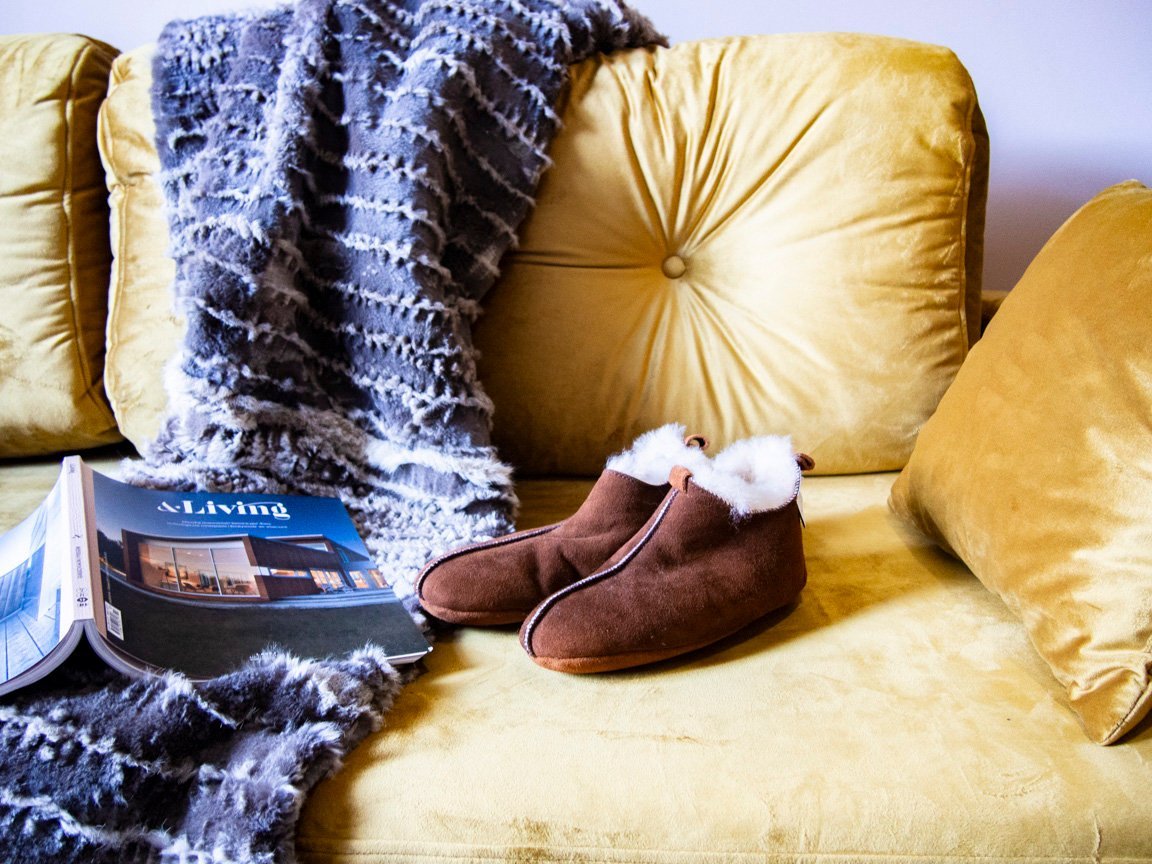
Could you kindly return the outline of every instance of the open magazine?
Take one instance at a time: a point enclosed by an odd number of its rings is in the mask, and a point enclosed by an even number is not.
[[[197,679],[226,673],[257,652],[274,646],[302,656],[334,656],[374,642],[397,664],[415,661],[432,650],[375,565],[343,504],[338,499],[301,496],[164,492],[129,486],[95,472],[74,455],[64,460],[60,478],[38,510],[0,538],[0,630],[5,662],[0,669],[0,695],[38,680],[60,664],[84,637],[108,664],[128,674],[176,670]]]

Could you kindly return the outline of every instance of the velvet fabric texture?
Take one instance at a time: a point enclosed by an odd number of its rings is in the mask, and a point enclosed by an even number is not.
[[[168,230],[150,99],[152,49],[151,45],[118,55],[111,68],[107,97],[100,107],[98,148],[106,171],[113,255],[109,293],[105,387],[121,433],[140,450],[157,435],[167,399],[161,372],[184,339],[185,325],[173,302],[174,262],[168,254]]]
[[[533,665],[508,628],[460,628],[440,636],[423,675],[403,687],[380,732],[369,735],[307,799],[300,818],[295,847],[301,864],[361,864],[568,861],[575,858],[621,864],[698,864],[702,861],[867,861],[871,864],[1093,861],[1151,862],[1152,723],[1147,719],[1120,746],[1101,748],[1087,739],[1060,686],[1009,609],[961,564],[885,507],[894,474],[805,478],[803,486],[808,583],[795,607],[716,645],[663,663],[605,675],[558,675]],[[7,461],[0,469],[0,527],[10,527],[29,513],[59,476],[57,459]],[[524,529],[561,521],[586,499],[594,481],[555,478],[517,483]],[[92,461],[95,470],[115,475],[116,459]]]
[[[1143,718],[1152,700],[1152,419],[1152,192],[1135,181],[1108,188],[1073,215],[1048,242],[1002,305],[921,436],[891,495],[893,508],[954,553],[1021,618],[1093,740],[1106,745],[1120,739]]]
[[[400,694],[385,733],[372,736],[350,755],[342,771],[319,786],[302,815],[298,847],[308,864],[381,864],[409,860],[446,864],[583,860],[621,864],[818,861],[845,864],[1120,862],[1151,863],[1152,724],[1147,721],[1119,747],[1101,748],[1087,739],[1059,686],[1012,612],[959,562],[891,513],[885,505],[895,474],[804,478],[806,585],[796,605],[714,646],[654,665],[602,675],[561,675],[537,668],[505,628],[461,628],[441,639],[427,661],[429,671]],[[518,485],[525,528],[555,521],[584,501],[592,481],[526,480]],[[405,795],[381,807],[380,790],[405,787]]]
[[[972,81],[947,49],[872,36],[810,34],[721,40],[591,59],[575,67],[537,201],[476,326],[480,378],[496,406],[493,435],[502,456],[525,474],[570,473],[596,477],[608,456],[646,430],[677,419],[709,433],[717,447],[763,432],[785,432],[828,473],[901,467],[978,331],[988,145]],[[147,97],[150,51],[139,48],[118,63],[101,145],[114,187],[113,231],[119,236],[112,300],[117,335],[108,360],[112,402],[123,430],[139,448],[157,430],[164,405],[160,369],[179,343],[170,311],[171,268],[148,144],[152,123]],[[555,379],[582,382],[580,388],[556,388]]]
[[[942,48],[864,35],[803,34],[715,40],[595,58],[574,69],[563,125],[550,150],[555,165],[542,180],[538,200],[476,327],[481,377],[495,404],[494,439],[503,457],[524,473],[598,475],[605,457],[645,430],[673,420],[708,433],[717,451],[742,438],[766,433],[789,434],[796,448],[813,456],[821,474],[899,469],[978,333],[987,143],[972,81],[952,53]]]
[[[121,440],[103,389],[104,339],[109,264],[108,211],[100,162],[93,148],[97,119],[115,49],[79,35],[0,35],[0,309],[0,459],[86,448]]]

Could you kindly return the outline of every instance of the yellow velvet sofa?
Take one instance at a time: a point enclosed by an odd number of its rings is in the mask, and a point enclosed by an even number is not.
[[[711,438],[717,448],[750,434],[785,433],[817,462],[802,488],[809,583],[796,605],[707,650],[628,673],[576,677],[542,670],[525,656],[512,629],[461,629],[441,636],[422,676],[404,688],[382,731],[369,737],[307,801],[297,837],[302,862],[574,861],[1152,862],[1152,732],[1147,721],[1152,610],[1152,389],[1152,193],[1134,181],[1105,190],[1061,228],[1008,298],[981,298],[980,278],[989,146],[972,82],[955,55],[943,48],[872,36],[807,34],[710,41],[598,58],[574,68],[550,171],[475,333],[502,456],[517,467],[521,528],[556,521],[577,508],[607,456],[647,429],[675,420]],[[81,451],[108,473],[154,430],[164,403],[162,368],[181,335],[168,296],[171,275],[148,104],[149,48],[123,53],[79,36],[0,37],[0,529],[30,513],[54,481],[61,452]]]

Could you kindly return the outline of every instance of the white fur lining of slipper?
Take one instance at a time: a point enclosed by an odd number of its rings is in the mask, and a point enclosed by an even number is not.
[[[692,482],[727,502],[731,507],[734,515],[740,516],[779,509],[793,500],[798,493],[801,476],[801,471],[788,436],[760,436],[737,441],[710,460],[697,467],[687,466],[693,473]]]
[[[652,430],[637,437],[631,447],[609,458],[605,468],[625,474],[650,485],[665,484],[673,467],[682,466],[695,473],[709,469],[711,461],[700,447],[689,445],[684,442],[686,433],[684,425],[673,423]]]

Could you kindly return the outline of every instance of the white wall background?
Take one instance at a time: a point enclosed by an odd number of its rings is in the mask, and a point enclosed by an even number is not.
[[[1011,288],[1041,245],[1071,212],[1103,187],[1133,177],[1152,187],[1152,0],[966,0],[962,3],[895,0],[632,0],[675,42],[737,34],[819,31],[857,31],[899,36],[949,46],[959,55],[975,81],[990,132],[992,161],[986,240],[985,285],[990,288]],[[125,49],[153,40],[166,20],[243,7],[271,5],[272,0],[0,0],[0,33],[66,31],[86,33]]]

